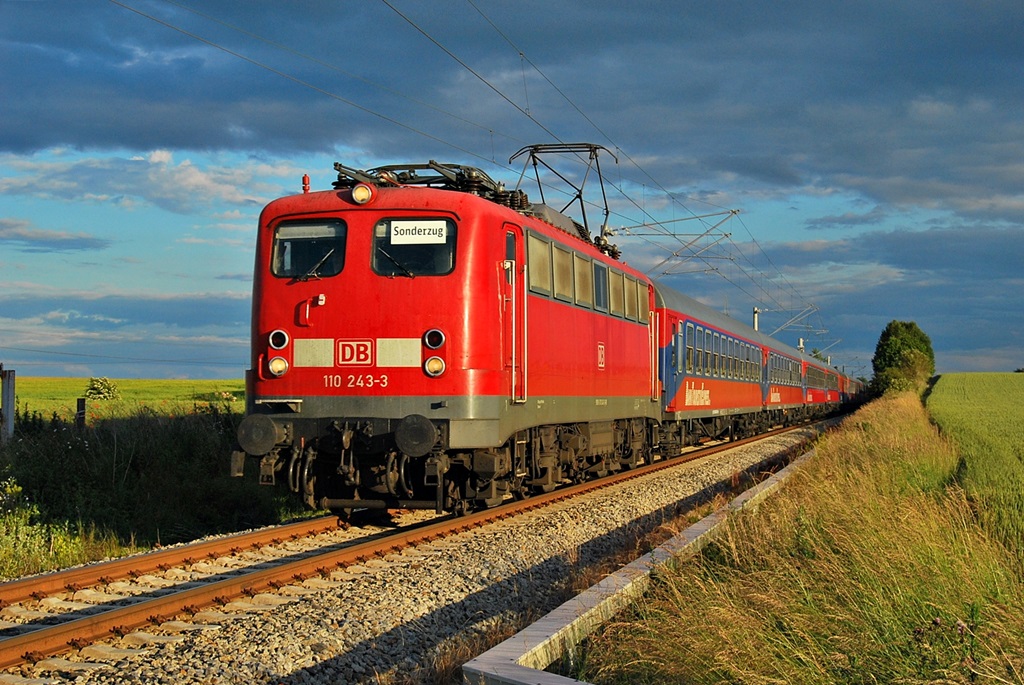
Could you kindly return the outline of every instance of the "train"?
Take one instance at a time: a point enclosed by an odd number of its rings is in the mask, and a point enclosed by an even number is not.
[[[246,373],[246,410],[231,457],[232,475],[243,476],[247,462],[257,461],[260,484],[284,484],[310,507],[347,515],[358,509],[428,509],[459,514],[678,455],[685,448],[708,440],[738,438],[834,411],[860,396],[863,384],[827,364],[657,282],[622,260],[605,227],[592,233],[580,185],[571,202],[560,209],[546,202],[539,171],[540,202],[533,203],[521,188],[508,189],[477,167],[431,161],[361,170],[334,164],[339,177],[330,190],[312,191],[305,176],[301,193],[273,200],[262,210],[257,231],[252,306],[250,369]],[[519,150],[535,165],[547,152],[575,155],[590,165],[603,148],[590,144],[533,145]],[[566,211],[576,200],[583,209],[581,222]]]

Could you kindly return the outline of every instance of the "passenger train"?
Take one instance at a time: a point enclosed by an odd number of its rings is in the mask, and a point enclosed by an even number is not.
[[[258,461],[260,483],[285,483],[311,507],[345,514],[357,508],[423,508],[460,513],[679,454],[682,448],[709,439],[743,436],[832,411],[861,393],[861,384],[821,362],[659,283],[619,259],[618,249],[583,223],[544,202],[532,203],[521,189],[509,190],[477,168],[432,162],[357,170],[335,164],[339,179],[331,190],[303,193],[274,200],[264,208],[258,224],[252,306],[251,367],[246,376],[247,405],[232,458],[232,473],[242,475],[246,461]],[[523,148],[533,162],[548,151],[595,157],[600,146],[569,144]]]

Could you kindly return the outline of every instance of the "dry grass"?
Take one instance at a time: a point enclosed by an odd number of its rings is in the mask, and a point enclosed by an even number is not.
[[[949,482],[960,457],[935,431],[915,395],[889,396],[862,409],[843,430],[825,437],[818,445],[818,457],[757,513],[734,517],[724,538],[693,560],[664,570],[649,597],[592,643],[579,677],[598,683],[642,683],[1024,682],[1024,590],[1013,555],[982,531],[963,492]]]

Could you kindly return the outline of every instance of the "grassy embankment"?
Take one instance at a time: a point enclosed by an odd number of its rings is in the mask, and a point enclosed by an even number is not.
[[[651,593],[589,644],[576,676],[593,683],[749,683],[1024,682],[1024,506],[1024,416],[1024,374],[943,375],[927,399],[940,433],[915,394],[889,395],[864,407],[838,432],[823,437],[815,457],[783,490],[755,511],[732,518],[726,536],[693,559],[663,569]]]
[[[74,423],[76,402],[88,385],[87,379],[17,377],[17,418],[14,438],[0,452],[0,580],[218,533],[275,522],[299,513],[296,507],[274,489],[258,487],[251,464],[245,480],[228,477],[229,454],[244,406],[242,381],[116,380],[120,400],[87,400],[85,429],[77,430]]]

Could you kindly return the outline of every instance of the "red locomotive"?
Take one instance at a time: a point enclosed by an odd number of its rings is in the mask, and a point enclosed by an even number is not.
[[[247,373],[247,414],[239,429],[232,470],[240,476],[247,454],[259,459],[261,483],[285,482],[311,506],[344,513],[355,508],[421,508],[460,512],[637,465],[703,439],[754,432],[781,421],[834,407],[857,390],[856,382],[753,330],[653,281],[617,259],[617,249],[579,223],[543,203],[531,204],[520,189],[509,191],[476,168],[433,162],[360,171],[335,164],[340,177],[333,190],[284,197],[269,203],[260,217],[253,290],[251,369]],[[596,161],[598,145],[524,147],[534,164],[544,151],[587,153]]]

